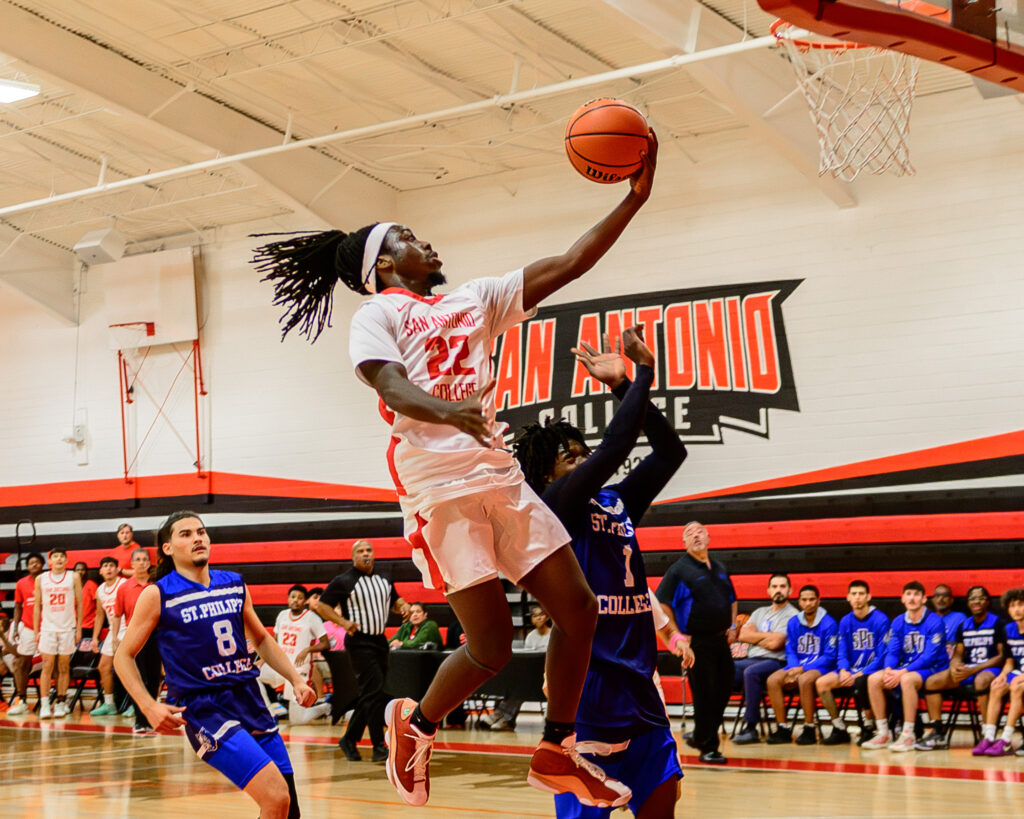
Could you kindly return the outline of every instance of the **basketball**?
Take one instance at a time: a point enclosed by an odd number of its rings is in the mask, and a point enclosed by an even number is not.
[[[627,178],[641,168],[640,152],[646,150],[649,126],[643,114],[631,105],[616,99],[602,98],[584,104],[570,117],[565,134],[565,148],[571,164],[580,174],[593,181],[604,184],[615,183]]]

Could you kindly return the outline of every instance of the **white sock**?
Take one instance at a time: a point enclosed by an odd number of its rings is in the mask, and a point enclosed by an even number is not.
[[[910,723],[909,725],[904,725],[902,730],[901,735],[906,736],[912,736],[914,733],[914,724]]]
[[[989,741],[994,741],[997,728],[996,724],[983,724],[983,738]]]
[[[104,703],[111,706],[115,705],[115,699],[113,693],[108,694],[104,692]]]
[[[43,696],[41,699],[41,707],[49,707],[49,696]]]
[[[1011,724],[1007,724],[1005,727],[1001,738],[1006,742],[1011,743],[1014,733],[1014,726]]]
[[[846,726],[844,721],[841,717],[837,717],[832,720],[832,723],[836,730],[846,730]]]
[[[884,719],[880,719],[875,721],[876,723],[877,733],[882,736],[888,736],[890,733],[889,728],[888,721]]]

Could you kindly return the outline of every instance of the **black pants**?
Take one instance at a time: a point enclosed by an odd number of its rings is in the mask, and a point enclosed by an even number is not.
[[[693,743],[702,754],[719,748],[719,728],[722,722],[724,711],[730,697],[734,680],[734,663],[726,636],[722,635],[693,636],[691,645],[695,656],[695,663],[688,673],[694,708],[694,720]]]
[[[162,666],[156,640],[152,635],[138,652],[135,659],[143,684],[150,695],[155,699],[160,691]],[[142,728],[151,728],[147,719],[137,704],[133,702],[135,713],[135,726]]]
[[[868,675],[861,675],[855,679],[851,686],[843,688],[838,688],[833,691],[833,696],[838,697],[849,693],[853,694],[855,705],[862,715],[871,708],[867,690]]]
[[[384,711],[388,697],[383,688],[388,666],[389,648],[385,635],[365,635],[357,632],[346,638],[345,649],[349,654],[359,687],[359,694],[345,737],[354,743],[359,741],[368,726],[372,744],[376,747],[384,743]]]

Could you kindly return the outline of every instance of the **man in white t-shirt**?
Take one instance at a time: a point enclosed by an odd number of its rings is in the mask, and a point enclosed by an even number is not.
[[[528,317],[542,300],[590,270],[609,249],[651,195],[658,144],[652,130],[639,172],[630,178],[627,197],[563,254],[538,260],[502,277],[471,280],[444,295],[433,295],[433,288],[446,282],[438,254],[406,226],[386,221],[346,234],[336,231],[276,242],[260,248],[254,261],[275,287],[275,303],[286,307],[284,333],[296,327],[308,335],[319,335],[329,321],[333,288],[338,280],[357,292],[370,295],[352,319],[349,353],[359,378],[378,392],[382,415],[391,428],[388,464],[398,492],[414,560],[429,587],[444,590],[468,640],[445,660],[421,702],[394,699],[386,709],[389,743],[388,776],[408,804],[424,805],[429,795],[428,764],[437,724],[507,662],[511,653],[512,619],[499,573],[523,587],[546,608],[555,623],[549,646],[549,704],[543,738],[531,761],[528,783],[552,793],[571,792],[600,807],[627,803],[630,790],[581,758],[575,749],[575,716],[589,660],[598,607],[570,547],[566,529],[528,486],[497,425],[490,352],[492,340]]]
[[[112,716],[118,714],[114,693],[113,652],[114,643],[122,640],[127,629],[127,618],[115,618],[115,612],[117,591],[127,580],[121,576],[117,559],[112,556],[106,556],[100,560],[99,574],[104,582],[96,588],[96,618],[94,624],[92,639],[93,653],[100,653],[99,670],[104,702],[90,712],[92,716]],[[105,622],[110,624],[119,623],[118,634],[108,633],[101,644],[99,638]]]
[[[745,701],[744,728],[732,740],[734,744],[742,745],[760,742],[760,737],[757,729],[768,677],[785,665],[786,657],[784,648],[789,620],[800,612],[789,601],[791,590],[791,581],[786,573],[776,572],[768,580],[768,594],[771,604],[756,609],[744,624],[736,640],[749,645],[746,657],[735,661],[736,687],[743,691]]]
[[[306,608],[308,594],[305,587],[297,584],[291,587],[288,596],[288,607],[279,613],[274,628],[274,638],[282,650],[305,680],[310,681],[312,673],[312,654],[329,649],[329,640],[321,618]],[[328,702],[305,708],[295,700],[293,688],[290,683],[265,663],[261,667],[259,680],[274,688],[284,685],[283,696],[289,704],[289,722],[293,725],[306,724],[330,713],[331,706]]]
[[[50,569],[36,577],[34,630],[38,636],[38,647],[43,661],[40,676],[40,719],[61,718],[68,716],[65,697],[70,678],[70,659],[82,638],[83,604],[79,574],[67,570],[67,555],[63,549],[55,548],[49,552]],[[49,693],[55,660],[57,664],[57,700],[51,712]]]

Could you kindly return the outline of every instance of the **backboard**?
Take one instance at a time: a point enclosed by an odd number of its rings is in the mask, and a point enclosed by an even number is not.
[[[895,50],[952,67],[1005,88],[1024,93],[1024,0],[997,0],[967,0],[900,0],[890,3],[879,0],[757,0],[763,10],[797,26],[825,36]]]

